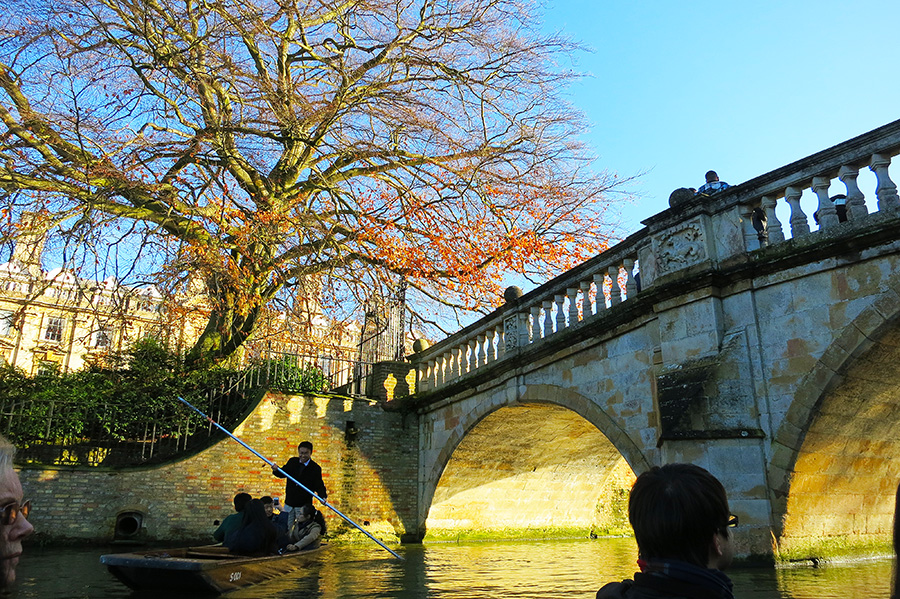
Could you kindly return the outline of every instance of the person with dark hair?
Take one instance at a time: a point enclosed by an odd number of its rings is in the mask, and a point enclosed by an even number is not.
[[[242,520],[242,513],[245,507],[252,499],[251,494],[242,492],[235,495],[233,500],[234,508],[236,513],[230,515],[225,518],[213,534],[214,539],[218,542],[223,542],[228,534],[236,530],[240,527]]]
[[[325,533],[325,523],[321,513],[308,503],[293,510],[291,514],[292,521],[289,533],[289,542],[284,549],[288,551],[295,551],[314,548],[318,546],[320,537]]]
[[[270,521],[274,519],[274,499],[270,496],[267,495],[260,498],[265,510],[267,517]]]
[[[313,445],[308,441],[299,443],[296,457],[291,457],[285,465],[279,468],[273,465],[272,470],[273,475],[279,478],[287,478],[286,474],[291,476],[311,491],[315,493],[323,500],[327,498],[327,491],[324,484],[321,467],[311,459]],[[313,501],[312,495],[288,477],[286,482],[284,506],[283,512],[289,512],[293,509],[307,504],[311,505]]]
[[[730,185],[720,180],[716,172],[710,169],[705,175],[706,183],[699,188],[696,193],[710,195],[728,188]]]
[[[725,489],[715,477],[703,468],[689,464],[670,464],[652,468],[638,477],[631,491],[629,502],[629,517],[638,547],[640,572],[636,573],[633,580],[607,584],[598,591],[596,599],[639,599],[690,598],[733,599],[731,580],[721,571],[730,566],[733,556],[732,536],[729,528],[737,525],[737,517],[730,515]]]
[[[836,213],[838,217],[838,223],[848,222],[847,205],[847,196],[843,194],[838,194],[829,198],[829,199],[834,205]],[[818,225],[820,225],[818,211],[817,209],[813,214],[814,221]]]
[[[240,527],[226,536],[225,543],[231,553],[252,556],[263,556],[273,554],[277,552],[276,537],[276,528],[268,519],[262,502],[258,499],[253,499],[245,506]]]

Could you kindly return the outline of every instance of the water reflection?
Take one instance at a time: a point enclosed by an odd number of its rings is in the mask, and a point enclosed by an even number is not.
[[[331,547],[331,557],[311,566],[302,576],[288,576],[229,594],[228,599],[340,599],[373,598],[419,599],[479,599],[519,597],[546,599],[565,597],[591,598],[603,583],[631,577],[637,552],[632,539],[600,539],[576,541],[410,545],[399,549],[405,560],[401,562],[374,546]],[[847,565],[831,565],[819,568],[803,567],[784,569],[737,569],[730,572],[738,599],[888,598],[892,560],[882,559]],[[19,586],[13,597],[41,599],[144,599],[149,595],[133,594],[109,575],[99,563],[99,555],[110,550],[39,549],[29,548],[19,567]]]
[[[806,567],[779,569],[777,578],[778,586],[784,597],[800,599],[853,598],[880,597],[888,598],[890,594],[890,583],[892,571],[892,559],[882,559],[848,565],[844,564],[827,565],[817,568]]]

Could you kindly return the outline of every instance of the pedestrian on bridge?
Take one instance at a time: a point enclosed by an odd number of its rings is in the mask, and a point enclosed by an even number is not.
[[[705,175],[706,183],[698,189],[697,194],[703,194],[710,195],[716,193],[729,187],[729,184],[720,180],[716,172],[710,169]]]

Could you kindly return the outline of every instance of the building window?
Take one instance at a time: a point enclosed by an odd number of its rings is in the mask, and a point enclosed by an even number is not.
[[[13,331],[14,312],[2,310],[0,313],[0,336],[5,337],[13,336],[14,329]]]
[[[53,341],[57,342],[62,340],[66,321],[66,319],[61,317],[49,317],[47,322],[48,322],[44,337],[45,341]]]
[[[108,348],[111,344],[112,333],[109,327],[103,326],[95,333],[95,341],[94,346],[101,349]]]
[[[37,368],[37,375],[42,376],[50,376],[58,374],[60,371],[60,366],[59,362],[48,360],[39,361]]]

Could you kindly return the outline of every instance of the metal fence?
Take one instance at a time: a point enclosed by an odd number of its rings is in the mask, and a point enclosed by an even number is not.
[[[136,466],[163,462],[199,451],[225,437],[224,433],[173,398],[157,398],[146,407],[113,400],[100,402],[31,398],[23,400],[0,398],[0,430],[17,445],[17,463],[38,465],[112,467]],[[295,354],[273,353],[214,387],[192,395],[188,400],[229,430],[233,430],[257,404],[266,390],[294,393],[339,393],[343,395],[356,395],[364,392],[364,381],[359,377],[372,367],[355,360],[340,360],[324,356],[304,356]],[[136,418],[135,410],[143,410]]]

